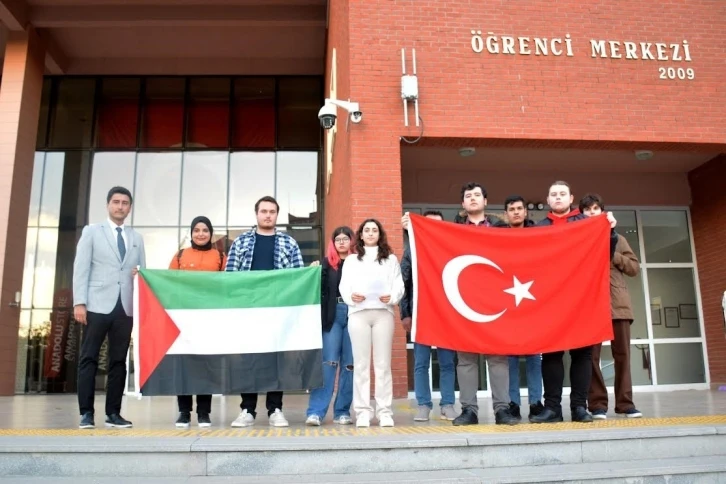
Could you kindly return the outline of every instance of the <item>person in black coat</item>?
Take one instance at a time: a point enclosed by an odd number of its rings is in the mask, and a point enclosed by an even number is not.
[[[563,421],[561,403],[564,380],[564,365],[563,361],[564,351],[549,353],[544,353],[542,357],[542,372],[544,391],[544,410],[538,415],[530,417],[531,423],[550,423]],[[593,418],[587,410],[587,401],[592,375],[592,345],[581,348],[575,348],[568,350],[571,358],[570,375],[571,385],[570,404],[572,421],[581,422],[592,422]],[[549,226],[579,221],[588,218],[576,208],[572,209],[573,197],[569,184],[563,181],[557,181],[550,186],[547,200],[551,210],[546,217],[536,225],[541,226]],[[618,238],[614,228],[617,222],[609,211],[607,217],[612,227],[610,238],[611,249],[610,254],[612,258]]]
[[[353,230],[345,225],[334,229],[321,269],[321,314],[323,337],[323,387],[311,391],[307,413],[306,425],[319,427],[324,419],[333,396],[336,378],[338,375],[338,391],[334,405],[334,422],[343,425],[351,424],[350,410],[353,394],[353,361],[351,341],[348,331],[348,307],[340,296],[339,288],[344,259],[354,251],[355,244]]]

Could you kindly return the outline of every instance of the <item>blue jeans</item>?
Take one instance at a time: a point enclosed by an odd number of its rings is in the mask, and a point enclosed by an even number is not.
[[[542,400],[542,370],[541,368],[542,356],[538,354],[539,355],[525,356],[526,364],[526,377],[528,389],[528,401],[531,406]],[[510,401],[521,406],[520,394],[519,373],[519,356],[509,356],[509,383]]]
[[[351,341],[348,331],[348,305],[338,302],[336,309],[336,314],[333,326],[329,332],[323,332],[323,387],[311,391],[307,412],[307,416],[316,415],[324,419],[333,396],[336,377],[339,372],[338,390],[334,405],[334,419],[343,416],[350,416],[350,411],[353,395],[353,361]]]
[[[418,405],[425,406],[432,408],[431,391],[429,383],[429,369],[431,357],[431,347],[429,346],[414,343],[414,382],[415,394]],[[441,348],[437,348],[437,354],[439,363],[440,377],[439,384],[441,396],[440,405],[442,406],[455,404],[455,367],[454,363],[455,351]]]

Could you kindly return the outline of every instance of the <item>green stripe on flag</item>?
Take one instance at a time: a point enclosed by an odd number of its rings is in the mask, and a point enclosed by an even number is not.
[[[300,306],[320,304],[321,272],[319,267],[313,267],[266,271],[230,272],[215,272],[141,269],[140,274],[154,293],[163,307],[168,310],[177,309],[232,309]]]

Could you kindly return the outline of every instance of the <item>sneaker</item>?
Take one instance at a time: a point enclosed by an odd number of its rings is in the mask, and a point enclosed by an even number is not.
[[[359,428],[365,428],[370,427],[370,420],[367,416],[363,415],[357,417],[356,423],[356,427]]]
[[[107,415],[105,423],[106,427],[119,428],[132,428],[132,422],[125,419],[119,414],[110,414],[112,415]]]
[[[457,414],[455,410],[453,405],[445,405],[441,407],[441,411],[440,418],[442,420],[453,421],[457,416]]]
[[[519,419],[517,420],[521,420],[521,415],[520,406],[514,402],[510,402],[509,405],[509,412],[513,417]]]
[[[474,411],[469,408],[464,408],[459,416],[453,420],[453,425],[457,426],[478,425],[478,416]]]
[[[627,410],[623,413],[617,413],[618,416],[630,418],[642,418],[642,413],[635,408],[632,408]]]
[[[82,415],[79,426],[80,429],[94,429],[95,427],[94,414],[90,412],[89,412]]]
[[[425,405],[419,405],[418,408],[417,412],[414,418],[414,421],[419,421],[417,422],[425,421],[429,421],[430,417],[431,408]]]
[[[179,415],[178,419],[176,421],[175,426],[178,428],[190,428],[191,416],[189,412],[180,412]]]
[[[197,417],[198,425],[200,428],[204,428],[211,427],[211,422],[210,415],[207,413],[199,413]]]
[[[253,426],[255,423],[255,417],[246,411],[248,410],[243,410],[235,420],[231,424],[232,427],[239,428]]]
[[[509,408],[502,408],[495,412],[495,421],[496,425],[514,425],[518,424],[521,419],[521,416],[519,419],[512,415]]]
[[[379,426],[382,427],[394,427],[394,421],[391,415],[384,415],[379,418]]]
[[[589,423],[593,421],[593,416],[588,413],[585,407],[575,407],[571,413],[572,421],[575,422],[585,423]]]
[[[344,425],[351,425],[353,422],[350,416],[346,415],[342,415],[335,418],[334,421],[335,424]]]
[[[321,418],[317,415],[312,415],[308,416],[305,423],[308,426],[321,426]]]
[[[532,417],[541,414],[544,409],[544,407],[542,403],[538,401],[534,404],[530,404],[529,416]]]
[[[607,411],[602,409],[597,409],[592,411],[592,418],[598,420],[606,420],[607,418]]]
[[[274,413],[269,416],[269,425],[275,427],[288,427],[289,423],[286,419],[283,413],[280,409],[275,409]]]

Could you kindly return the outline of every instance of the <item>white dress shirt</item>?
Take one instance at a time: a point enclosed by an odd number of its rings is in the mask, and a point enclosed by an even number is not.
[[[107,221],[111,229],[114,240],[117,240],[118,235],[117,228],[121,228],[121,234],[125,244],[126,249],[127,254],[130,248],[128,242],[128,238],[127,234],[125,230],[125,224],[118,225],[109,218],[108,217]]]

